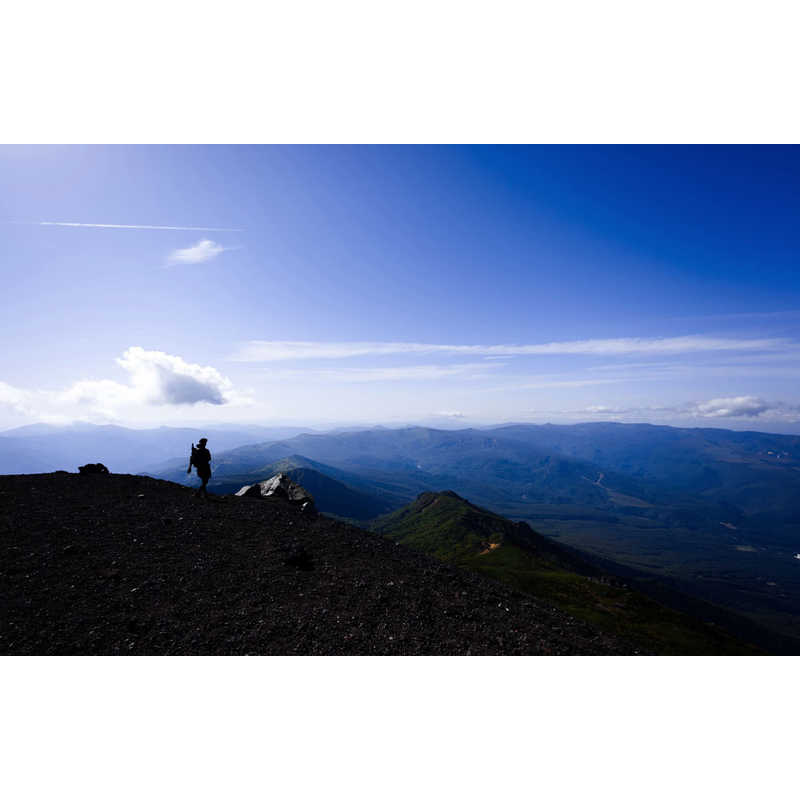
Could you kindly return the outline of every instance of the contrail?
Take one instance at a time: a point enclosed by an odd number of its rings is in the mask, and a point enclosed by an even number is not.
[[[208,227],[172,226],[142,225],[108,224],[73,222],[40,222],[36,223],[29,223],[44,226],[83,227],[99,228],[130,229],[163,230],[188,231],[229,232],[241,232],[243,229]]]

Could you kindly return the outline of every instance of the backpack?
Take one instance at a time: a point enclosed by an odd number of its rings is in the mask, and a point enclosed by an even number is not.
[[[192,448],[188,473],[190,472],[192,466],[202,469],[210,463],[210,452],[206,449],[199,448],[192,444]]]

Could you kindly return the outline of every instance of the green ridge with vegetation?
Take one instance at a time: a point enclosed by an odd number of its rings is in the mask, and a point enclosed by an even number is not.
[[[663,606],[585,563],[565,549],[536,533],[526,523],[516,523],[473,505],[452,492],[426,492],[404,508],[374,520],[370,528],[388,538],[462,568],[474,571],[547,601],[576,617],[637,644],[647,651],[667,655],[719,655],[756,654],[758,650],[701,621]]]

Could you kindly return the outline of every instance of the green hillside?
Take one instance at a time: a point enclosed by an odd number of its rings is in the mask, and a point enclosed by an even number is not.
[[[474,571],[550,602],[563,610],[604,630],[624,637],[648,651],[660,654],[754,654],[757,650],[698,620],[663,606],[585,563],[569,551],[539,535],[524,523],[516,523],[475,506],[452,492],[426,492],[406,507],[375,520],[370,527],[388,538],[463,568]]]

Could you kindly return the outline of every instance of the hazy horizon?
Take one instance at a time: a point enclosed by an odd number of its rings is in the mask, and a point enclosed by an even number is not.
[[[91,422],[80,420],[65,422],[32,422],[0,429],[0,436],[27,428],[42,426],[49,430],[56,430],[83,427],[90,428],[108,426],[117,427],[135,431],[194,429],[210,431],[217,430],[262,430],[293,429],[298,431],[324,434],[345,431],[382,429],[395,430],[417,427],[453,432],[461,430],[488,430],[515,425],[556,426],[591,425],[609,423],[624,425],[647,425],[683,429],[713,429],[725,431],[777,434],[790,436],[799,434],[797,430],[779,423],[754,425],[748,425],[746,421],[732,420],[730,424],[723,424],[712,419],[683,425],[641,421],[623,421],[612,419],[590,419],[571,421],[551,421],[533,422],[512,419],[492,422],[470,424],[462,420],[408,420],[342,423],[330,421],[273,420],[261,423],[255,422],[224,422],[190,421],[168,425],[155,423],[149,424],[123,424],[117,421]]]
[[[610,421],[800,433],[800,276],[796,271],[799,150],[790,146],[458,146],[2,146],[0,150],[0,232],[4,246],[3,276],[14,295],[2,322],[5,349],[0,376],[0,431],[36,422],[108,422],[133,427],[246,424],[338,427],[375,424],[480,427],[511,422],[554,423]]]

